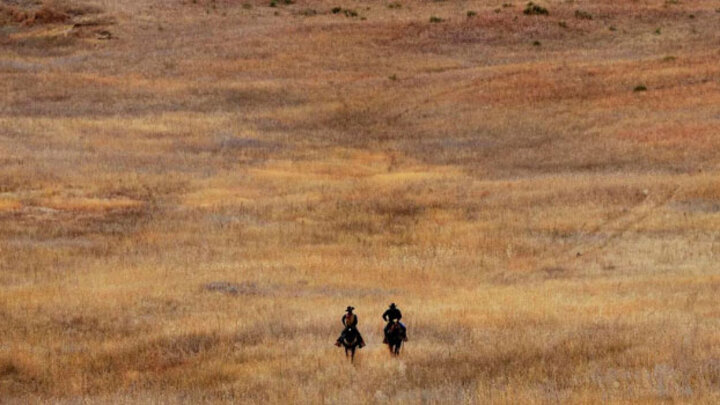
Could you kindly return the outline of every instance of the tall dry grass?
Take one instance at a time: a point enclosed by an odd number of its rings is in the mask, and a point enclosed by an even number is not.
[[[100,27],[84,25],[86,15],[37,25],[0,19],[0,236],[0,394],[3,402],[93,403],[220,402],[380,403],[715,402],[720,398],[720,313],[718,309],[720,200],[717,149],[720,72],[716,42],[716,2],[546,2],[550,16],[524,16],[524,3],[465,2],[348,2],[304,1],[270,8],[266,2],[192,1],[94,1],[45,4],[92,11]],[[367,343],[352,366],[333,345],[343,307],[355,305]],[[411,337],[399,359],[392,359],[381,344],[382,311],[393,300],[403,309]],[[10,6],[28,13],[43,5],[14,1]],[[358,13],[332,13],[333,6]],[[574,17],[579,9],[593,19]]]

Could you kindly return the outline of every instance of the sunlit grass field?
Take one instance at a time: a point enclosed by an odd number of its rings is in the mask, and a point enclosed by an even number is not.
[[[720,2],[713,0],[542,1],[540,15],[522,1],[383,1],[79,0],[57,1],[1,0],[0,13],[0,403],[553,403],[646,402],[718,403],[720,393]],[[340,318],[346,306],[355,306],[367,344],[351,365],[333,343],[341,329]],[[382,313],[391,301],[399,304],[410,336],[399,358],[391,358],[382,342]]]

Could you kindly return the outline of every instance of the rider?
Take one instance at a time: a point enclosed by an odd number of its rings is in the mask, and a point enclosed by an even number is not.
[[[391,303],[388,309],[383,313],[382,317],[387,323],[384,329],[384,335],[385,337],[383,343],[387,343],[387,334],[390,327],[396,319],[402,329],[403,335],[403,340],[407,340],[406,333],[406,328],[404,324],[399,320],[403,317],[401,311],[397,308],[395,303]]]
[[[357,315],[353,313],[354,307],[348,306],[346,310],[346,314],[342,315],[341,321],[345,328],[337,340],[335,344],[337,346],[341,346],[341,342],[345,334],[349,328],[355,327],[358,336],[359,344],[359,348],[365,347],[365,343],[362,336],[357,328],[358,319]]]

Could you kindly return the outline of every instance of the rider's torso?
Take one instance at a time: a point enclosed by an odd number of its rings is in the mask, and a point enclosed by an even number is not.
[[[357,323],[357,316],[354,314],[346,314],[343,319],[343,324],[347,327],[351,326],[355,326]]]

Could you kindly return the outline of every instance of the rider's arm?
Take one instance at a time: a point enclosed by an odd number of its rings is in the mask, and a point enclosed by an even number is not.
[[[387,319],[388,315],[388,311],[385,311],[382,316],[383,320],[385,321],[389,320]]]
[[[397,316],[398,322],[401,318],[402,320],[402,314],[398,309],[397,314]]]

